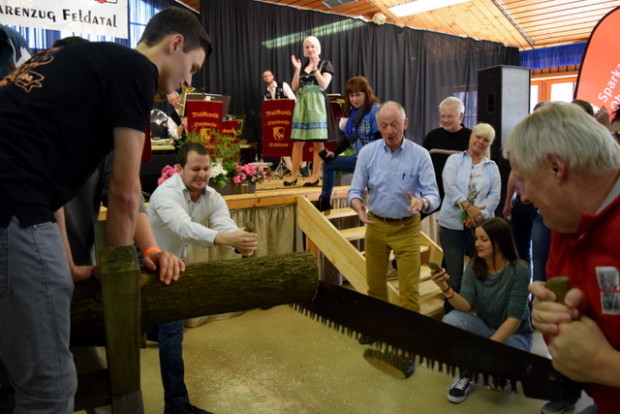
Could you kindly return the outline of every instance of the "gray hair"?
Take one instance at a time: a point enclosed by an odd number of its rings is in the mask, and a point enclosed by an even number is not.
[[[393,101],[387,101],[382,104],[381,105],[379,109],[377,110],[376,115],[377,122],[379,122],[379,117],[386,107],[391,106],[397,107],[396,108],[404,121],[407,117],[404,109],[400,103]]]
[[[441,110],[442,106],[451,104],[457,106],[457,109],[460,115],[465,113],[465,108],[464,104],[459,98],[452,96],[450,96],[441,101],[439,105],[439,110]]]
[[[303,50],[304,56],[308,57],[306,56],[305,46],[306,42],[310,42],[314,44],[316,46],[317,50],[317,55],[321,55],[321,46],[320,42],[318,38],[314,36],[309,36],[304,39],[304,40],[302,44],[303,46]]]
[[[610,170],[620,167],[620,147],[606,128],[589,115],[580,107],[574,104],[554,103],[546,103],[543,107],[529,115],[517,125],[509,135],[503,151],[506,158],[512,156],[523,170],[528,173],[534,173],[543,163],[547,155],[552,154],[561,157],[570,167],[587,169],[594,174],[602,174]]]

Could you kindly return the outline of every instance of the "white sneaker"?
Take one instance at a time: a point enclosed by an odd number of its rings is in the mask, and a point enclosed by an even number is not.
[[[472,379],[466,376],[458,376],[453,382],[450,386],[448,390],[447,397],[450,402],[455,403],[460,403],[464,401],[469,393],[475,388],[475,384]]]

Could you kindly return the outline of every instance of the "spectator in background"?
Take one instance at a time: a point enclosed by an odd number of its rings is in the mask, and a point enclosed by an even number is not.
[[[596,113],[595,118],[610,131],[611,135],[615,138],[616,141],[620,143],[620,106],[616,108],[613,115],[611,117],[606,107],[602,106],[600,110]]]
[[[467,265],[463,279],[463,284],[460,293],[456,293],[449,283],[450,275],[444,270],[431,272],[431,278],[442,291],[454,309],[443,317],[443,321],[451,325],[525,351],[530,351],[532,344],[532,329],[528,304],[528,286],[530,278],[527,266],[519,260],[509,226],[502,218],[489,218],[475,226],[475,238],[476,254]],[[449,388],[447,396],[451,403],[462,403],[475,386],[471,373],[461,372]],[[494,380],[491,388],[502,390],[507,387],[508,383],[498,383]]]
[[[443,180],[445,195],[444,201],[438,215],[438,222],[440,226],[439,236],[444,253],[444,261],[446,270],[450,275],[449,285],[456,293],[460,292],[461,280],[463,272],[464,256],[474,257],[474,228],[487,218],[492,217],[500,199],[501,183],[499,170],[495,162],[489,159],[489,149],[495,137],[495,132],[491,125],[483,123],[475,126],[471,133],[468,149],[460,153],[451,155],[448,159],[443,171]]]
[[[400,306],[416,312],[420,311],[418,284],[420,273],[420,211],[432,211],[439,205],[439,197],[429,153],[420,146],[405,138],[404,134],[408,124],[408,120],[401,105],[395,102],[386,102],[377,111],[377,122],[383,139],[375,141],[363,147],[358,156],[353,179],[349,193],[349,205],[357,212],[360,220],[367,225],[365,238],[366,248],[366,275],[369,288],[368,295],[386,301],[388,300],[386,275],[390,252],[393,249],[398,266]],[[364,203],[368,194],[368,206]]]
[[[362,147],[381,136],[377,123],[376,114],[379,107],[379,102],[366,78],[362,76],[357,76],[349,79],[345,87],[345,113],[348,117],[344,130],[344,134],[334,151],[325,151],[323,157],[325,162],[324,167],[322,191],[318,203],[319,211],[331,210],[330,198],[334,186],[337,172],[354,172],[358,154]],[[339,155],[349,148],[352,148],[353,155]]]
[[[444,99],[439,106],[440,120],[441,126],[429,132],[426,136],[423,142],[423,147],[429,151],[432,161],[442,203],[444,198],[444,187],[442,179],[442,175],[444,167],[449,156],[466,150],[468,145],[471,134],[471,130],[462,124],[464,117],[465,108],[463,102],[455,97],[451,96]]]
[[[293,142],[292,160],[293,164],[290,181],[284,181],[284,186],[291,186],[297,184],[298,170],[302,159],[305,142],[311,142],[313,146],[313,154],[312,175],[302,186],[318,186],[322,160],[319,154],[324,148],[324,143],[331,137],[337,137],[336,128],[330,105],[325,91],[330,85],[334,71],[333,67],[330,61],[320,58],[321,48],[319,40],[312,35],[303,40],[304,55],[307,59],[303,63],[292,54],[291,61],[295,71],[292,83],[292,87],[298,97],[293,114],[293,123],[291,135]]]
[[[515,241],[519,258],[525,261],[531,269],[531,255],[530,251],[532,239],[532,228],[537,209],[530,203],[523,203],[521,199],[521,183],[515,179],[511,171],[507,183],[506,196],[503,211],[503,218],[509,222]]]

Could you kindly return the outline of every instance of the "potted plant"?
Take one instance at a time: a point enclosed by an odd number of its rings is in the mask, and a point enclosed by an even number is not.
[[[257,167],[255,164],[249,163],[247,164],[237,164],[234,168],[232,175],[232,183],[241,191],[234,191],[237,193],[254,193],[255,191],[256,183],[261,182],[270,176],[270,172],[269,168],[261,167]]]

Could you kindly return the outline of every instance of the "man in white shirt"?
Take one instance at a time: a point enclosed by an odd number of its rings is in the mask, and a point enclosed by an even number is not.
[[[208,186],[211,164],[207,149],[199,143],[190,143],[182,146],[177,155],[177,172],[154,191],[149,202],[148,213],[156,239],[161,249],[173,253],[183,260],[187,255],[190,244],[205,247],[216,245],[225,245],[233,248],[244,256],[250,256],[258,247],[258,236],[238,228],[231,218],[225,201],[217,192]],[[176,406],[189,403],[189,397],[184,382],[184,367],[182,353],[183,321],[175,321],[158,325],[148,330],[147,337],[159,342],[162,379],[167,385],[164,390],[171,390],[164,397],[167,406]],[[179,411],[167,410],[165,414],[187,413],[191,411]],[[210,223],[208,228],[201,223],[206,220]]]
[[[231,218],[225,201],[216,191],[208,186],[211,165],[207,149],[200,144],[190,143],[180,148],[177,157],[177,172],[154,191],[150,199],[148,211],[156,238],[162,250],[173,252],[182,259],[186,258],[190,244],[205,247],[216,245],[226,245],[232,247],[245,256],[249,256],[256,250],[258,243],[258,236],[238,228]],[[209,228],[201,224],[206,218],[209,222]]]
[[[265,99],[289,99],[296,100],[295,94],[290,87],[286,82],[282,82],[281,85],[278,84],[272,71],[268,69],[264,69],[262,73],[263,80],[266,85],[266,90],[264,95]]]

